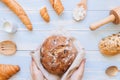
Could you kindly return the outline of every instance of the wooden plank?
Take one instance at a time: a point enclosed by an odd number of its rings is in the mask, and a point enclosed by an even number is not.
[[[113,77],[108,77],[105,73],[106,68],[110,66],[115,66],[120,67],[120,64],[118,64],[120,61],[119,56],[120,58],[120,55],[118,55],[111,57],[104,56],[98,51],[86,51],[86,60],[87,58],[86,64],[84,76],[84,79],[82,80],[94,80],[92,79],[97,80],[119,80],[120,78],[120,76],[118,76],[119,74],[117,76]]]
[[[119,56],[120,58],[120,55],[117,55],[113,57],[106,57],[101,54],[98,50],[98,44],[99,42],[102,38],[112,34],[115,33],[119,32],[120,28],[119,25],[115,25],[111,23],[106,25],[102,28],[96,31],[93,31],[93,32],[89,30],[89,25],[94,22],[99,20],[109,15],[109,10],[110,10],[115,7],[120,5],[120,0],[99,0],[101,1],[95,0],[88,0],[88,11],[87,16],[85,20],[80,22],[75,22],[72,18],[72,11],[76,5],[80,0],[62,0],[62,2],[65,8],[64,14],[61,17],[57,16],[50,4],[48,0],[15,0],[17,1],[21,4],[20,5],[24,8],[28,15],[30,19],[33,24],[34,30],[31,32],[29,32],[17,17],[14,13],[7,8],[4,4],[0,2],[0,19],[5,18],[18,24],[18,32],[15,34],[8,34],[2,31],[2,28],[0,27],[0,41],[6,40],[10,40],[14,41],[17,45],[18,50],[16,54],[12,56],[5,56],[1,54],[0,55],[0,63],[3,64],[16,64],[20,65],[21,69],[21,70],[17,75],[13,76],[14,77],[9,80],[30,80],[30,66],[31,58],[29,54],[31,50],[35,50],[43,41],[45,38],[51,34],[51,30],[59,29],[63,28],[69,32],[71,36],[75,37],[76,39],[80,41],[80,42],[87,51],[86,52],[86,57],[87,61],[86,63],[84,79],[82,80],[119,80],[120,78],[120,76],[116,76],[112,78],[111,78],[107,76],[106,77],[105,70],[108,66],[115,65],[119,67],[120,67],[120,64],[118,64],[120,61]],[[49,23],[48,24],[43,21],[39,14],[39,10],[43,5],[47,5],[48,11],[50,15],[51,18],[51,22]],[[0,22],[0,26],[3,26],[2,25]]]
[[[25,31],[19,31],[15,34],[14,35],[2,32],[0,32],[0,41],[7,40],[11,40],[15,42],[17,44],[18,50],[35,50],[41,43],[42,45],[43,40],[52,33],[50,32],[52,31],[38,31],[40,30],[31,32]],[[114,33],[118,33],[119,31],[120,30],[112,31],[97,31],[91,32],[93,31],[75,30],[77,31],[72,30],[74,31],[69,31],[67,32],[71,34],[70,35],[74,37],[78,40],[79,40],[81,44],[85,47],[86,50],[98,50],[98,44],[100,40],[104,37],[105,37]]]
[[[86,60],[87,58],[86,63],[84,77],[84,79],[82,80],[93,80],[94,77],[95,79],[96,80],[111,80],[116,79],[118,80],[120,77],[120,76],[117,76],[113,78],[109,78],[107,75],[106,77],[105,70],[108,66],[114,65],[120,67],[120,64],[118,64],[120,60],[120,58],[119,60],[120,55],[117,55],[113,57],[106,57],[99,53],[101,52],[97,51],[86,51]],[[31,59],[30,54],[29,56],[30,51],[17,51],[17,53],[15,55],[11,56],[6,56],[0,55],[0,60],[1,58],[0,63],[3,64],[1,63],[6,64],[16,64],[20,66],[21,67],[21,71],[10,79],[11,80],[30,80],[30,67]]]
[[[88,10],[110,10],[115,7],[120,5],[120,0],[114,0],[116,1],[112,0],[99,0],[101,1],[95,0],[88,0]],[[16,0],[21,6],[22,4],[22,7],[26,10],[39,10],[42,6],[46,5],[47,6],[49,10],[53,10],[49,2],[49,0]],[[62,2],[65,8],[65,10],[73,10],[78,2],[80,2],[80,0],[68,0],[70,1],[66,0],[62,0]],[[0,4],[0,9],[7,9],[1,2]]]
[[[51,22],[49,23],[47,23],[44,21],[43,20],[39,14],[39,12],[37,11],[27,11],[27,13],[33,25],[34,30],[53,30],[57,28],[58,27],[64,27],[65,29],[74,30],[89,30],[89,27],[91,23],[98,21],[108,16],[109,14],[109,12],[107,11],[88,11],[87,18],[86,16],[85,20],[79,22],[75,22],[72,17],[72,11],[65,11],[63,15],[60,17],[57,16],[54,12],[55,11],[49,11],[51,18]],[[2,20],[4,18],[8,20],[9,21],[16,23],[18,25],[18,29],[21,30],[28,30],[25,27],[15,14],[10,11],[5,11],[1,10],[0,13],[0,20]],[[115,24],[110,23],[103,26],[103,27],[98,30],[116,30],[120,29],[120,27],[119,27],[120,25],[113,25]],[[2,26],[2,22],[1,21],[0,26]],[[0,27],[0,31],[1,29],[3,27]]]

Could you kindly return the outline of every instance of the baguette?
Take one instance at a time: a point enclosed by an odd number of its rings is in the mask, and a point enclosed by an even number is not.
[[[10,8],[20,19],[26,27],[27,29],[31,31],[32,29],[32,25],[27,15],[23,9],[16,1],[17,0],[1,0],[4,4]]]
[[[61,0],[49,0],[53,8],[58,15],[62,14],[62,13],[64,10],[64,8],[62,4]]]

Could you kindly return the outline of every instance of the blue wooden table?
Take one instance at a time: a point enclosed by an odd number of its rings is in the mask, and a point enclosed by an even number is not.
[[[29,54],[31,50],[35,50],[42,42],[45,37],[48,36],[51,31],[59,27],[66,29],[69,33],[77,39],[79,40],[86,50],[86,57],[87,61],[86,63],[84,79],[82,80],[120,80],[120,74],[119,74],[115,77],[109,78],[111,77],[106,76],[105,71],[106,68],[111,65],[115,65],[119,67],[120,69],[120,55],[117,55],[113,57],[106,57],[102,55],[99,51],[98,46],[99,41],[103,38],[114,33],[120,32],[120,25],[115,25],[111,23],[110,23],[95,31],[91,31],[89,30],[89,26],[90,24],[103,18],[108,16],[111,9],[117,6],[120,6],[120,0],[88,0],[88,9],[87,16],[84,21],[79,22],[75,22],[72,17],[72,11],[80,0],[62,0],[62,2],[65,8],[63,15],[59,16],[55,13],[49,2],[49,0],[16,0],[24,9],[28,15],[33,25],[33,29],[34,28],[32,32],[29,32],[15,14],[10,10],[2,3],[0,1],[0,19],[4,18],[8,20],[12,21],[18,24],[18,30],[16,34],[9,34],[2,31],[2,25],[0,22],[0,41],[6,40],[10,40],[14,41],[17,45],[18,50],[16,54],[12,56],[5,56],[1,54],[0,57],[0,63],[7,64],[16,64],[20,65],[21,69],[21,71],[10,79],[11,80],[30,80],[30,72],[29,68],[30,66],[31,58]],[[48,11],[50,15],[50,23],[48,23],[44,22],[39,13],[40,8],[45,5],[46,5],[48,9]]]

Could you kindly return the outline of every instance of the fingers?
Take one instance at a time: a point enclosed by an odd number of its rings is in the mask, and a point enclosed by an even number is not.
[[[35,62],[33,58],[32,59],[32,70],[35,71],[39,71]]]
[[[83,78],[82,77],[84,73],[84,71],[86,59],[83,59],[81,62],[81,63],[77,71],[77,73],[79,77],[79,78]]]
[[[42,72],[38,69],[34,60],[33,59],[32,57],[31,67],[31,71],[32,79],[35,80],[43,80],[44,78]]]
[[[32,79],[33,80],[35,79],[34,70],[33,69],[34,63],[32,59],[30,68]]]
[[[30,69],[32,76],[33,74],[34,69],[33,71],[33,69],[34,63],[32,59]]]
[[[71,80],[82,80],[82,78],[84,73],[85,61],[87,60],[83,59],[80,64],[80,65],[77,70],[73,73],[70,79]]]

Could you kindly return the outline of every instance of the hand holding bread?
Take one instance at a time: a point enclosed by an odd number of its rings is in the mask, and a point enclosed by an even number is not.
[[[81,63],[78,68],[78,69],[73,70],[70,74],[71,75],[68,75],[66,80],[82,80],[84,72],[85,64],[85,60],[84,58],[81,62]],[[40,80],[38,79],[45,80],[49,80],[45,78],[41,71],[42,70],[39,70],[34,59],[35,58],[32,58],[31,65],[31,70],[30,68],[32,77],[33,80]]]
[[[85,64],[86,60],[84,59],[83,59],[80,64],[78,68],[75,70],[68,76],[67,80],[82,80],[84,73]]]
[[[85,59],[84,61],[85,52],[84,48],[80,45],[79,41],[78,41],[73,37],[67,35],[69,34],[66,34],[62,31],[62,33],[60,33],[61,31],[59,31],[58,34],[47,37],[39,47],[33,54],[33,51],[31,55],[36,65],[37,69],[37,71],[31,71],[33,76],[34,75],[36,74],[34,72],[40,71],[45,79],[52,80],[73,80],[73,77],[76,77],[76,80],[79,79],[81,80],[82,79],[81,75],[82,76],[84,72]],[[33,70],[32,68],[31,70]]]
[[[40,80],[38,79],[44,80],[44,77],[41,71],[42,70],[39,70],[33,58],[32,59],[31,64],[30,69],[31,67],[30,71],[31,69],[31,75],[33,80]]]

